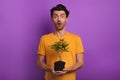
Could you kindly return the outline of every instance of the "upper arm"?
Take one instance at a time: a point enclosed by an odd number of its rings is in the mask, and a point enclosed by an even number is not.
[[[78,62],[82,64],[84,64],[84,54],[82,53],[78,53],[80,54],[76,54],[77,63]]]
[[[81,38],[80,37],[76,37],[76,42],[75,40],[76,46],[75,44],[76,48],[76,54],[79,53],[77,54],[81,53],[80,54],[84,52],[84,50]]]
[[[44,55],[45,57],[45,40],[43,36],[40,38],[40,40],[38,48],[38,52],[37,52],[39,56],[40,54],[40,57],[43,57],[41,55]]]
[[[43,55],[38,55],[38,61],[44,61],[45,56]]]

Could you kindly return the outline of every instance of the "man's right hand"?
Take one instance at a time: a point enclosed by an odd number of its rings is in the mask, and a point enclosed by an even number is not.
[[[63,75],[67,73],[67,71],[55,71],[53,67],[52,69],[52,73],[55,75],[59,75],[57,76]]]

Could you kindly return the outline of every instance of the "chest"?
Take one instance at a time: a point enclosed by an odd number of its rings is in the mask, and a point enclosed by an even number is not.
[[[55,53],[55,50],[50,47],[50,46],[54,44],[60,40],[59,38],[56,39],[52,38],[48,38],[50,39],[46,39],[45,42],[45,46],[46,52],[51,52]],[[68,51],[70,52],[75,51],[75,46],[76,48],[75,44],[76,46],[75,40],[72,38],[64,38],[64,40],[68,45]]]

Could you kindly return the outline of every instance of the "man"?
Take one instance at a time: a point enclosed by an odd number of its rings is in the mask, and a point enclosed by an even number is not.
[[[76,73],[75,71],[82,67],[84,63],[84,55],[83,53],[84,51],[80,37],[76,35],[66,31],[66,23],[68,19],[69,13],[69,12],[64,5],[60,4],[57,5],[51,9],[51,17],[53,24],[54,22],[54,27],[55,29],[53,33],[51,33],[44,35],[41,37],[39,46],[38,51],[38,59],[37,63],[40,68],[46,71],[45,74],[45,80],[76,80]],[[61,71],[55,71],[54,68],[54,62],[59,60],[59,58],[56,52],[52,50],[49,46],[56,42],[57,41],[61,40],[59,39],[64,39],[69,45],[68,52],[64,52],[61,54],[62,62],[63,60],[66,64],[65,63],[65,68]],[[44,60],[46,57],[46,62],[44,62]]]

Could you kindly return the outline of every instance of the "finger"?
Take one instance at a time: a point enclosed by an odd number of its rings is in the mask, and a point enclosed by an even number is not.
[[[63,71],[67,71],[69,69],[63,69]]]
[[[63,71],[67,71],[70,70],[66,68],[64,69],[63,70]]]
[[[58,73],[64,72],[62,71],[54,71]]]

